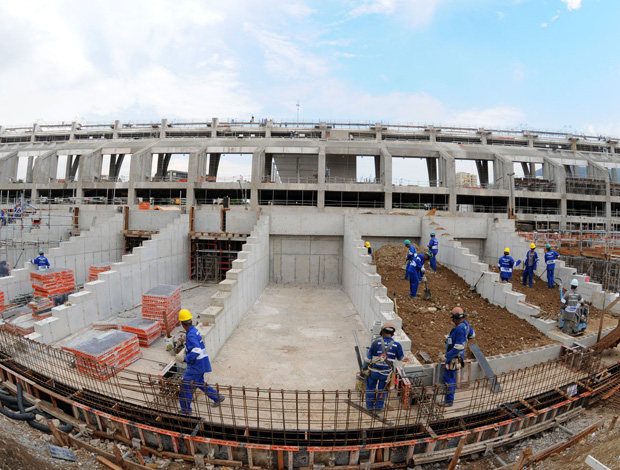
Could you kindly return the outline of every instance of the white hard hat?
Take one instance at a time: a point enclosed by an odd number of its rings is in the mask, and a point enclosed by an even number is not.
[[[577,279],[573,279],[570,284],[572,286],[577,287],[578,285],[578,281]]]

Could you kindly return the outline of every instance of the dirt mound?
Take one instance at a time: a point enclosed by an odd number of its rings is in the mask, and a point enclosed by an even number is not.
[[[409,297],[409,281],[403,279],[407,248],[403,246],[385,245],[376,251],[375,258],[377,273],[381,275],[383,285],[387,287],[389,297],[396,300],[398,313],[403,320],[403,329],[412,341],[412,352],[425,351],[434,361],[439,354],[445,352],[445,337],[454,326],[450,317],[450,312],[454,306],[460,306],[468,315],[467,319],[476,332],[476,339],[472,342],[478,344],[486,356],[491,356],[515,351],[526,350],[554,342],[526,321],[520,319],[503,308],[491,304],[477,293],[470,291],[470,286],[453,272],[439,263],[437,272],[433,272],[427,262],[426,271],[431,296],[430,300],[423,300],[424,283],[420,283],[417,297],[413,299]],[[441,250],[437,258],[441,261]]]

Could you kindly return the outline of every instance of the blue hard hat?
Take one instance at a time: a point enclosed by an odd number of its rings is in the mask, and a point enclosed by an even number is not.
[[[407,245],[411,244],[410,240],[406,240],[405,239],[404,244]]]

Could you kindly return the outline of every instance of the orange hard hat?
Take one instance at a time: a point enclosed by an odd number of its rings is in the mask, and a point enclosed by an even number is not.
[[[393,324],[388,322],[389,323],[384,324],[381,329],[381,332],[385,331],[390,334],[394,334],[396,329],[396,328]]]

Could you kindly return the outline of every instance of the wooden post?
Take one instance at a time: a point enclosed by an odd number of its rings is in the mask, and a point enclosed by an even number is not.
[[[448,470],[455,470],[457,464],[464,445],[466,440],[466,436],[462,436],[460,439],[452,460],[448,468]]]

